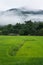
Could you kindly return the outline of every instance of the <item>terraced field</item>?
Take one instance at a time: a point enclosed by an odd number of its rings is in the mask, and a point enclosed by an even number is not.
[[[43,65],[43,36],[0,36],[0,65]]]

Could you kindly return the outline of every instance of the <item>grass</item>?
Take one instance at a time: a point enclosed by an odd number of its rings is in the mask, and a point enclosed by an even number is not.
[[[43,65],[43,36],[0,36],[0,65]]]

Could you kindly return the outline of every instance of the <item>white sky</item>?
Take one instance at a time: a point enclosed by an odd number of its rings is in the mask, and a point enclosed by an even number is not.
[[[0,0],[0,10],[5,10],[11,8],[15,8],[22,7],[26,7],[32,9],[43,9],[43,0]]]

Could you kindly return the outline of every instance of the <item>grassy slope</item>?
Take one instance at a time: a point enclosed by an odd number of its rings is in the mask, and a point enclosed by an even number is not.
[[[43,36],[0,36],[0,65],[43,65]],[[17,50],[15,56],[14,53],[12,57],[9,53],[12,49],[12,48],[19,46],[20,48],[19,47],[18,52]],[[24,44],[23,45],[20,47],[20,44]],[[12,53],[12,52],[11,51],[11,53]]]

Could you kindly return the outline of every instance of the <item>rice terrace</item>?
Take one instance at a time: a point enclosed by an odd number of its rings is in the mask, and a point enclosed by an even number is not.
[[[0,36],[0,65],[43,65],[43,36]]]

